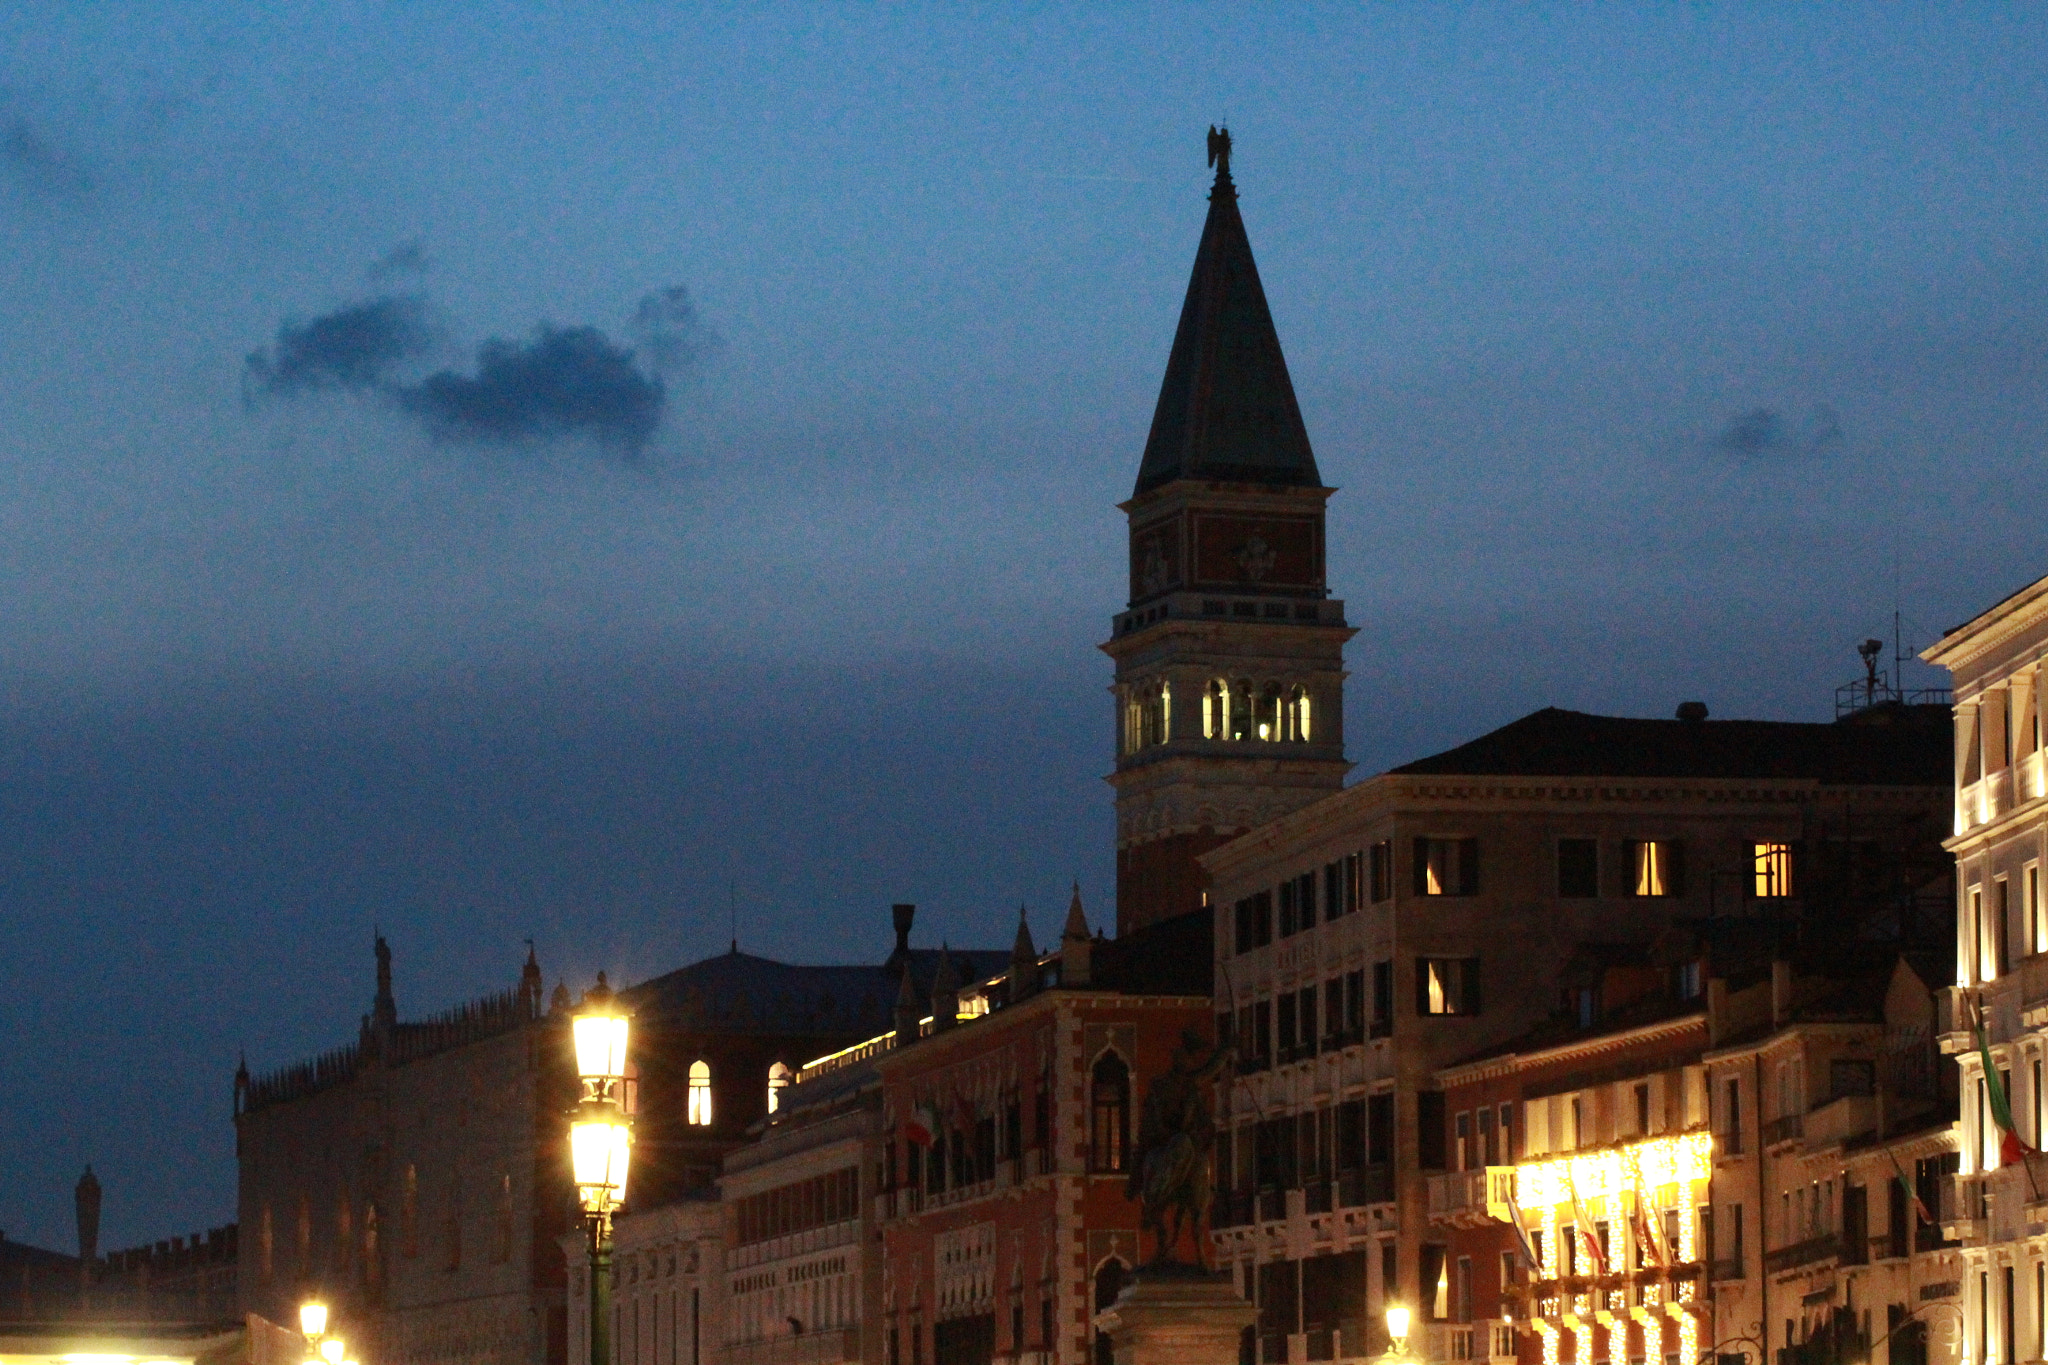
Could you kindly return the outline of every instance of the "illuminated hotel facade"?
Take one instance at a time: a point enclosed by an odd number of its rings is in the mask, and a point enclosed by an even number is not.
[[[1556,1022],[1488,1056],[1442,1070],[1448,1172],[1429,1177],[1430,1239],[1422,1251],[1420,1308],[1445,1359],[1515,1359],[1523,1365],[1688,1364],[1716,1354],[1802,1365],[1841,1361],[1918,1365],[1959,1361],[1960,1256],[1941,1221],[1955,1149],[1953,1093],[1935,1048],[1936,999],[1910,953],[1835,944],[1810,973],[1782,957],[1763,962],[1724,942],[1727,974],[1712,977],[1698,1009],[1655,994],[1637,998],[1630,1021],[1576,1033]],[[1631,969],[1610,954],[1603,973],[1611,980]]]
[[[2048,578],[2035,582],[1947,633],[1921,657],[1952,672],[1955,699],[1953,832],[1948,844],[1957,861],[1958,924],[1943,1049],[1953,1054],[1960,1073],[1959,1168],[1947,1225],[1960,1243],[1963,1262],[1960,1326],[1965,1361],[2027,1361],[2048,1358],[2048,1202],[2041,1196],[2048,1160],[2023,1151],[2007,1152],[1995,1113],[1994,1084],[2006,1093],[2019,1144],[2038,1150],[2048,1138],[2048,918],[2041,881],[2048,854],[2048,753],[2044,753],[2041,717],[2043,666],[2048,660]],[[1975,1026],[1981,1019],[1995,1077],[1987,1074]]]

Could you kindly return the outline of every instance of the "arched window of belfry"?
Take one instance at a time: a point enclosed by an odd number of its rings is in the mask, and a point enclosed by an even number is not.
[[[688,1073],[687,1108],[687,1122],[696,1126],[710,1126],[713,1120],[713,1110],[710,1067],[706,1061],[698,1060],[690,1065]]]
[[[794,1078],[794,1073],[788,1065],[780,1061],[772,1063],[768,1073],[767,1110],[771,1115],[778,1111],[783,1091],[789,1086]]]
[[[1204,690],[1202,715],[1203,719],[1203,737],[1211,739],[1228,739],[1229,685],[1224,679],[1211,679]]]
[[[1259,695],[1256,719],[1256,734],[1260,740],[1275,741],[1281,739],[1281,694],[1277,683],[1268,683]]]
[[[1230,738],[1234,740],[1245,740],[1255,736],[1253,717],[1254,691],[1250,679],[1240,678],[1231,690]]]
[[[1287,696],[1284,719],[1284,737],[1290,742],[1308,742],[1311,737],[1310,699],[1307,690],[1299,684],[1290,689]]]
[[[1160,689],[1160,725],[1157,743],[1166,743],[1171,735],[1171,718],[1172,700],[1170,680],[1163,680]]]

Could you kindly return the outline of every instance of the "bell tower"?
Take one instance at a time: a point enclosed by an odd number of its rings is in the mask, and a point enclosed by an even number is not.
[[[1343,754],[1343,645],[1354,633],[1325,584],[1325,487],[1319,474],[1238,208],[1227,130],[1210,129],[1209,155],[1216,172],[1206,221],[1133,494],[1121,505],[1129,525],[1129,600],[1102,648],[1115,662],[1117,761],[1112,777],[1118,816],[1117,923],[1119,935],[1202,906],[1205,880],[1196,858],[1239,834],[1338,790],[1350,766]]]

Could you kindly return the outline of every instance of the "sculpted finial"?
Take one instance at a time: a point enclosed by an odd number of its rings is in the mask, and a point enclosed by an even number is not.
[[[1211,124],[1207,137],[1208,165],[1217,168],[1219,179],[1229,178],[1229,160],[1231,153],[1231,137],[1226,126],[1221,128]]]

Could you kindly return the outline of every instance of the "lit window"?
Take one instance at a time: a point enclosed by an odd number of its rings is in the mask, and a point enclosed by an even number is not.
[[[1479,960],[1475,958],[1422,958],[1417,960],[1418,1013],[1429,1016],[1473,1015],[1479,1013]]]
[[[1633,843],[1632,894],[1639,897],[1662,897],[1678,895],[1677,846],[1668,840],[1644,840]]]
[[[772,1114],[778,1111],[782,1092],[792,1083],[793,1071],[785,1063],[778,1061],[771,1065],[768,1075],[767,1102],[767,1111]],[[706,1073],[706,1082],[708,1091],[708,1067]],[[695,1078],[693,1073],[693,1092]]]
[[[687,1116],[689,1124],[699,1126],[709,1126],[713,1120],[713,1108],[710,1069],[707,1062],[701,1060],[691,1063],[688,1073]]]
[[[1793,859],[1791,845],[1785,843],[1759,842],[1753,844],[1754,894],[1757,898],[1783,898],[1793,895],[1792,870]]]
[[[1478,893],[1477,840],[1418,837],[1414,842],[1414,894],[1425,896],[1466,896]]]

